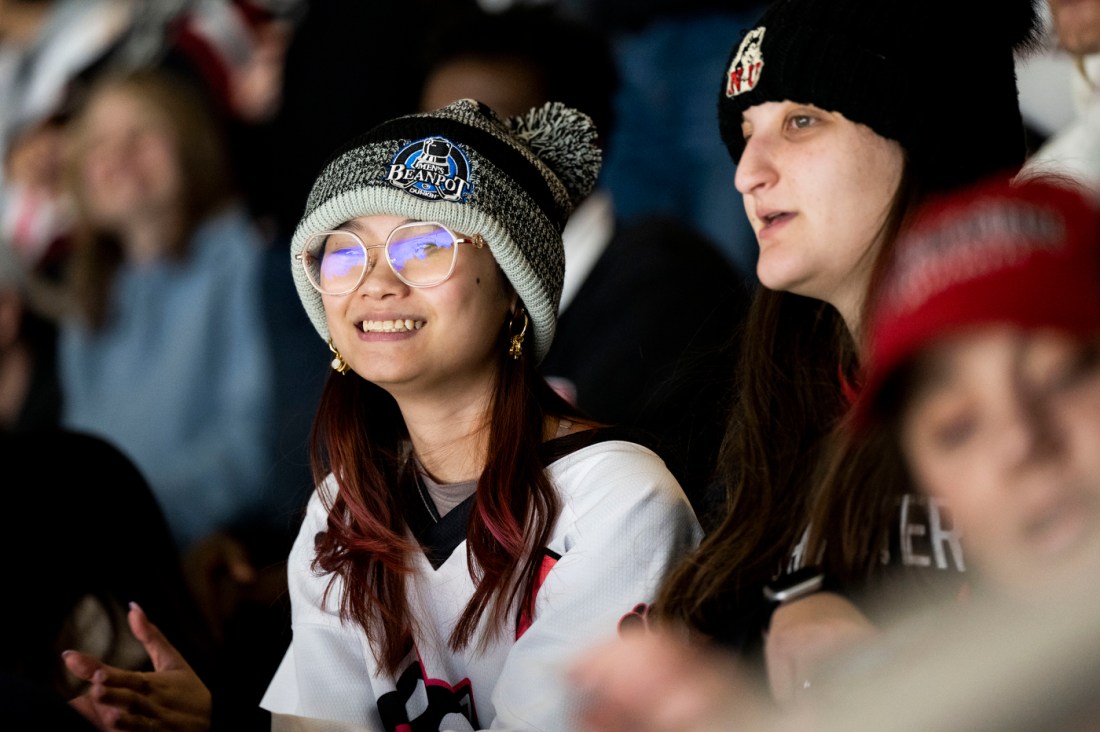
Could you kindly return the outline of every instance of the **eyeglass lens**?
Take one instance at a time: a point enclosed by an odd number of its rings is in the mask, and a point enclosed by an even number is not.
[[[385,246],[386,254],[392,269],[400,279],[410,285],[423,286],[437,284],[447,278],[453,269],[455,252],[455,240],[451,233],[438,224],[412,224],[399,227],[392,232]],[[305,256],[307,274],[320,291],[327,294],[345,294],[359,286],[366,271],[376,264],[376,255],[365,247],[355,235],[349,232],[335,231],[315,236],[307,242]]]
[[[455,251],[455,241],[450,232],[436,224],[418,224],[399,227],[392,232],[387,243],[387,254],[394,270],[402,279],[411,284],[428,285],[442,281],[450,274],[453,267]]]

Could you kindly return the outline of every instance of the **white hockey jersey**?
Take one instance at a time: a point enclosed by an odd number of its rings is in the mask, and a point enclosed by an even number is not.
[[[362,730],[396,732],[499,730],[574,730],[577,699],[571,698],[564,673],[578,653],[615,637],[619,621],[640,604],[650,602],[667,570],[701,540],[702,530],[682,489],[658,455],[638,444],[582,432],[549,442],[565,454],[549,464],[549,477],[560,492],[562,509],[543,557],[543,581],[535,597],[533,618],[516,618],[515,626],[501,629],[483,652],[475,641],[457,654],[449,648],[448,638],[473,592],[465,545],[465,528],[473,498],[451,511],[419,538],[427,550],[416,558],[417,571],[408,589],[414,616],[414,649],[396,678],[380,670],[360,626],[341,623],[338,614],[339,580],[327,606],[320,601],[329,578],[311,573],[315,534],[326,529],[325,510],[315,493],[289,559],[289,588],[292,605],[293,640],[260,705],[273,713],[273,730]],[[335,490],[331,477],[320,490]]]

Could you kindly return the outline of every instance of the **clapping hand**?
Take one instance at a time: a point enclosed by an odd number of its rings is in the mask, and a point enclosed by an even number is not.
[[[210,691],[183,657],[148,618],[136,603],[131,603],[128,619],[131,630],[149,654],[154,670],[150,672],[127,671],[110,666],[89,655],[72,650],[62,653],[65,666],[76,676],[90,683],[88,691],[71,701],[71,705],[100,730],[112,732],[116,730],[161,730],[171,732],[206,732],[211,727],[212,699]]]

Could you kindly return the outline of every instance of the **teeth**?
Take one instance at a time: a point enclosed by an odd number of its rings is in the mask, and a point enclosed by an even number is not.
[[[363,332],[382,332],[386,333],[411,331],[418,330],[424,326],[425,321],[408,319],[398,320],[370,321],[364,321],[361,325]]]

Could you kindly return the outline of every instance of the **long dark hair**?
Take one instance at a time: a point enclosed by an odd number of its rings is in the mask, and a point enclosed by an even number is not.
[[[406,594],[407,577],[413,572],[409,558],[423,549],[407,535],[406,520],[413,494],[407,430],[395,400],[381,388],[353,375],[330,375],[324,388],[311,437],[311,460],[315,479],[319,482],[332,472],[340,490],[328,506],[328,530],[317,537],[314,568],[343,578],[345,585],[340,601],[341,616],[362,626],[382,667],[393,674],[411,647],[411,613]],[[507,355],[508,329],[503,327],[496,352],[500,354],[490,414],[487,463],[477,482],[475,503],[467,530],[467,554],[476,589],[449,639],[454,650],[469,646],[483,614],[489,613],[489,627],[503,628],[519,609],[520,598],[533,596],[541,563],[540,548],[546,544],[562,507],[539,452],[546,416],[584,419],[539,376],[528,354],[516,360]]]
[[[741,608],[757,604],[761,585],[776,577],[809,525],[820,526],[815,516],[823,507],[819,486],[844,434],[839,424],[849,404],[838,385],[840,379],[858,381],[859,347],[838,311],[828,302],[759,287],[749,312],[735,379],[735,398],[719,455],[716,476],[727,492],[722,521],[709,530],[701,545],[669,574],[654,605],[657,616],[710,636],[728,638]],[[883,243],[877,252],[871,282],[875,281],[909,215],[924,196],[923,187],[906,161],[902,178],[878,235]],[[873,452],[845,451],[844,461],[871,461]],[[877,555],[877,547],[861,542],[861,553]]]

